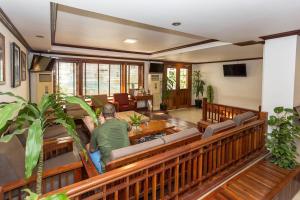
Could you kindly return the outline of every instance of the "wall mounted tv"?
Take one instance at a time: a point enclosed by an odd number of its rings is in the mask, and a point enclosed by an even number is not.
[[[52,71],[53,67],[55,63],[55,59],[53,58],[38,55],[34,55],[32,61],[30,71],[33,72],[51,71]]]
[[[226,77],[246,77],[247,75],[246,64],[232,64],[228,65],[223,65],[223,70],[225,78]]]
[[[162,63],[150,63],[150,66],[149,73],[163,73],[164,69],[164,64]]]

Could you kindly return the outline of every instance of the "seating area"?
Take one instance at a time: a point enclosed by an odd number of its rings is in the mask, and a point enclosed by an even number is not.
[[[291,0],[267,2],[258,0],[194,1],[138,1],[48,0],[1,0],[0,5],[0,200],[166,200],[194,200],[198,199],[241,200],[300,200],[300,73],[300,2]]]

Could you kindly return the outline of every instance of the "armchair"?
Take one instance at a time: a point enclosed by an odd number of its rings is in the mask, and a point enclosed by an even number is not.
[[[108,99],[106,94],[101,94],[103,95],[95,95],[91,96],[92,106],[95,110],[98,108],[102,108],[107,102],[108,104]]]
[[[129,93],[115,93],[114,96],[114,103],[116,106],[116,110],[119,112],[132,110],[136,110],[137,104],[136,106],[136,101],[134,100],[129,99],[128,94]]]

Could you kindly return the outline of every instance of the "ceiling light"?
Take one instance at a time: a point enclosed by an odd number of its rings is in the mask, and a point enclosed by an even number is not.
[[[40,38],[44,38],[44,36],[42,35],[37,35],[34,37]]]
[[[173,22],[172,25],[175,26],[180,26],[181,24],[181,22]]]
[[[136,39],[132,39],[128,38],[123,41],[125,43],[132,44],[137,42],[137,40]]]

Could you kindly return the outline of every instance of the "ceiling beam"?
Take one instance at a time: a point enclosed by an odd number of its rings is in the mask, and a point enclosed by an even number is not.
[[[264,40],[273,39],[277,38],[290,36],[295,35],[300,35],[300,29],[296,30],[290,31],[279,33],[274,34],[263,36],[259,37]]]

